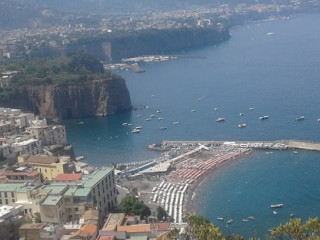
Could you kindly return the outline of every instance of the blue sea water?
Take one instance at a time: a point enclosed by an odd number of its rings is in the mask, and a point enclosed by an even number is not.
[[[123,71],[118,73],[125,77],[134,107],[149,106],[148,108],[108,117],[79,119],[65,121],[67,131],[68,141],[74,145],[76,154],[86,156],[88,162],[94,165],[103,165],[119,162],[137,161],[158,156],[145,148],[148,144],[168,140],[260,140],[293,139],[320,141],[320,123],[316,121],[320,116],[320,99],[319,95],[320,83],[320,33],[320,14],[305,14],[296,16],[288,20],[256,22],[233,28],[231,39],[219,45],[202,48],[182,53],[182,56],[197,56],[206,58],[180,58],[166,62],[142,64],[146,72],[141,74]],[[267,228],[288,219],[288,215],[292,212],[299,216],[319,215],[319,181],[318,174],[320,166],[319,154],[314,152],[303,152],[293,155],[289,150],[268,155],[257,153],[221,169],[203,183],[195,195],[197,211],[211,219],[214,223],[217,216],[234,219],[234,223],[227,228],[217,222],[224,231],[238,232],[246,236],[258,235],[263,237]],[[268,207],[275,202],[281,202],[287,205],[274,216]],[[241,219],[254,214],[256,221],[242,223]],[[140,134],[131,134],[132,127],[143,126]],[[269,119],[263,121],[257,120],[260,115],[270,115]],[[295,116],[305,115],[304,121],[295,121]],[[214,122],[219,116],[227,119],[222,123]],[[156,118],[149,121],[144,120],[151,114],[155,114]],[[240,129],[236,126],[243,122],[247,124],[246,128]],[[132,126],[122,126],[123,122],[132,123]],[[172,125],[173,121],[180,121],[179,125]],[[168,127],[165,131],[158,129],[163,126]],[[254,111],[248,111],[249,107],[253,107]],[[270,31],[275,34],[267,35]],[[244,115],[238,116],[241,111]],[[162,117],[162,122],[157,118]]]

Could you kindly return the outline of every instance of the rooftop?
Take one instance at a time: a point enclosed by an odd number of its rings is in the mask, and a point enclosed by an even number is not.
[[[97,170],[91,174],[89,175],[83,176],[84,187],[88,187],[90,188],[94,186],[103,179],[107,175],[113,171],[113,168],[110,168],[104,167]]]
[[[169,222],[162,222],[157,223],[153,223],[149,224],[151,225],[151,227],[157,226],[158,230],[163,231],[171,230],[170,229],[171,223]]]
[[[83,174],[59,174],[53,179],[56,181],[76,181],[80,180]]]
[[[11,183],[6,183],[4,184],[0,184],[0,192],[21,192],[19,193],[27,192],[29,188],[33,188],[35,187],[28,186],[28,187],[23,184]]]
[[[25,162],[28,163],[38,163],[47,164],[58,163],[59,161],[58,157],[52,157],[40,155],[32,155],[25,159]]]
[[[130,233],[143,233],[150,232],[150,224],[140,224],[138,225],[121,226],[117,226],[117,231],[124,231]]]
[[[121,225],[123,221],[124,217],[125,219],[125,214],[123,213],[110,213],[102,229],[103,230],[114,230],[116,227],[116,225]]]
[[[43,205],[50,205],[54,206],[58,204],[58,203],[62,198],[62,196],[47,196],[47,198],[40,204]]]
[[[46,223],[35,223],[31,224],[25,224],[23,225],[18,229],[22,230],[26,230],[37,229],[41,229],[45,227]]]

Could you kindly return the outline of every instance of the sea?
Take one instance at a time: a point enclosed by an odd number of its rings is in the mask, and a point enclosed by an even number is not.
[[[179,58],[169,61],[139,64],[146,71],[140,74],[129,71],[114,72],[124,77],[130,93],[132,103],[136,110],[114,116],[74,119],[65,121],[68,141],[74,146],[76,154],[85,156],[88,163],[97,166],[145,160],[159,156],[158,152],[149,151],[146,145],[167,140],[253,140],[260,141],[267,140],[290,139],[313,141],[320,141],[320,98],[320,24],[320,14],[299,14],[287,19],[254,22],[231,28],[231,39],[221,44],[175,53]],[[319,152],[299,151],[295,154],[291,151],[275,151],[271,154],[267,154],[263,151],[257,151],[221,167],[205,179],[196,190],[193,197],[193,208],[195,212],[209,218],[215,224],[226,234],[235,233],[248,237],[264,237],[270,228],[290,220],[290,213],[305,220],[310,216],[320,216],[320,156]],[[276,215],[270,208],[270,204],[283,203],[284,207],[276,210]],[[143,126],[139,134],[131,134],[132,129],[137,126]],[[268,119],[262,121],[257,118],[263,115],[269,115]],[[218,124],[215,120],[221,116],[226,119]],[[255,220],[241,221],[249,216],[254,216]],[[246,123],[246,128],[237,128],[239,123]],[[296,116],[305,116],[304,120],[296,121]],[[232,224],[225,224],[228,219],[234,219]],[[149,121],[145,120],[151,115],[156,115]],[[217,221],[217,217],[223,217],[225,221]],[[166,126],[166,130],[159,129]]]

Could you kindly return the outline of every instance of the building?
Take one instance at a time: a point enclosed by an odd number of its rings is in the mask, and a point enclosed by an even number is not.
[[[155,239],[160,236],[169,231],[171,227],[171,223],[169,222],[158,223],[146,224],[138,224],[138,218],[133,216],[127,216],[123,213],[117,213],[115,214],[110,214],[101,230],[99,231],[99,235],[98,239],[103,239],[103,237],[114,237],[119,240],[124,240],[129,238],[132,239],[149,239],[153,238]]]
[[[36,155],[30,156],[26,155],[22,155],[18,157],[18,162],[20,163],[24,163],[27,165],[35,167],[40,174],[42,175],[42,179],[50,181],[54,179],[58,174],[72,172],[73,168],[71,163],[70,163],[69,159],[60,159],[57,157],[51,157],[43,155]]]
[[[31,183],[38,184],[38,186],[41,182],[41,176],[39,172],[33,169],[32,169],[25,167],[19,167],[11,171],[6,171],[5,175],[6,177],[6,182],[9,183]]]
[[[0,136],[12,135],[13,134],[17,132],[18,132],[17,129],[16,125],[9,121],[5,121],[3,119],[0,123]]]
[[[23,219],[23,208],[20,204],[20,206],[13,207],[6,205],[1,205],[0,208],[0,227],[1,239],[18,239],[18,234],[17,230],[20,224]]]
[[[26,128],[26,132],[27,132],[36,139],[38,139],[42,141],[43,145],[63,145],[67,143],[65,127],[62,125],[56,125],[52,126],[51,124],[50,126],[44,125],[46,126],[40,125],[35,125]]]
[[[21,142],[13,143],[12,146],[13,151],[19,155],[25,154],[32,155],[40,154],[43,151],[41,141],[36,139],[30,139]]]
[[[56,227],[47,225],[46,223],[34,223],[32,224],[26,224],[22,225],[19,229],[19,233],[20,239],[29,240],[58,240],[59,238],[56,233]]]
[[[45,196],[40,203],[40,207],[41,219],[46,222],[55,223],[63,223],[73,221],[78,221],[83,214],[90,208],[97,208],[99,217],[98,222],[102,222],[110,211],[116,206],[116,192],[113,168],[101,168],[89,175],[75,174],[61,174],[56,177],[57,181],[55,181],[51,184],[42,186],[39,190],[41,195]]]

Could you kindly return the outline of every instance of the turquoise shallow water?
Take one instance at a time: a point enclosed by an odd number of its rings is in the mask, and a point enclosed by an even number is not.
[[[69,142],[73,144],[78,155],[85,155],[89,163],[96,165],[104,165],[119,162],[135,161],[155,157],[156,153],[146,150],[148,144],[165,140],[257,140],[296,139],[320,141],[320,123],[315,120],[320,117],[319,77],[320,73],[320,24],[320,15],[298,15],[289,20],[257,22],[231,29],[232,39],[222,44],[181,53],[185,56],[204,56],[206,59],[192,58],[182,58],[168,62],[141,64],[146,71],[143,75],[130,72],[119,72],[126,80],[134,107],[149,105],[149,108],[109,117],[80,119],[65,121]],[[269,226],[288,219],[291,210],[298,216],[319,215],[319,196],[317,171],[319,167],[319,153],[305,152],[294,155],[289,152],[279,152],[269,155],[256,153],[236,164],[222,169],[206,181],[199,190],[203,194],[197,194],[200,205],[198,211],[214,221],[218,214],[234,218],[235,222],[231,227],[222,229],[239,232],[248,236],[257,232],[262,235]],[[275,217],[268,207],[273,201],[280,201],[287,205]],[[140,134],[130,134],[131,128],[127,126],[121,126],[123,122],[131,123],[135,126],[144,126]],[[257,219],[252,223],[239,222],[243,216],[254,215]],[[263,121],[257,120],[260,115],[270,115],[269,119]],[[295,117],[303,114],[306,120],[295,122]],[[236,125],[244,121],[248,126],[240,130]],[[223,117],[227,120],[222,123],[214,122],[217,117]],[[151,114],[158,116],[151,121],[144,121]],[[167,131],[158,130],[162,126],[167,126]],[[180,121],[179,125],[172,125],[173,121]],[[159,116],[164,117],[162,121],[156,120]],[[254,107],[254,111],[248,111],[249,107]],[[267,36],[268,31],[276,34]],[[243,112],[244,116],[240,117],[239,112]],[[213,112],[214,106],[219,109]],[[142,115],[139,119],[135,115]]]

